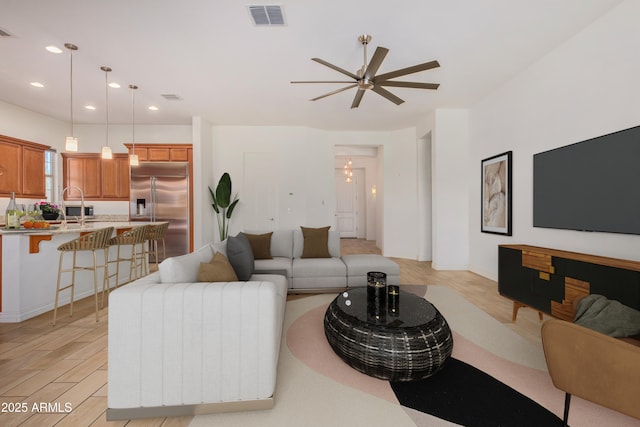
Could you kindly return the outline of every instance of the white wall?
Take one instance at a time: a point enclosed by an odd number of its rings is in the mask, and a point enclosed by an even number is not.
[[[469,233],[468,178],[472,173],[469,166],[468,143],[468,110],[456,109],[439,109],[434,112],[432,123],[431,153],[432,165],[432,265],[433,269],[452,270],[463,270],[468,268],[469,256]]]
[[[432,170],[431,166],[432,162],[431,153],[432,148],[431,135],[430,130],[428,133],[418,138],[417,143],[416,164],[417,162],[417,198],[418,230],[418,261],[432,261]]]
[[[384,200],[384,213],[375,212],[378,226],[384,220],[384,237],[376,233],[377,241],[385,255],[415,259],[417,255],[416,224],[416,203],[415,128],[391,132],[334,132],[298,127],[267,127],[213,126],[213,181],[209,184],[214,185],[221,174],[226,171],[230,173],[234,187],[239,193],[240,200],[231,222],[230,231],[232,235],[242,230],[248,214],[243,208],[242,196],[243,184],[243,157],[246,152],[272,152],[274,161],[272,172],[278,187],[277,223],[274,228],[294,228],[303,225],[312,227],[335,224],[334,146],[355,145],[379,146],[379,156],[383,157],[384,177],[377,178],[383,183],[377,186],[376,207]]]
[[[64,140],[71,128],[67,123],[0,101],[0,134],[33,142],[51,146],[55,149],[62,150],[64,147]]]
[[[640,2],[629,0],[620,5],[497,90],[473,107],[470,112],[470,156],[472,172],[469,177],[471,215],[470,220],[470,270],[497,280],[497,244],[527,244],[635,260],[640,260],[640,236],[533,228],[532,223],[532,156],[536,153],[628,128],[640,124],[640,58],[637,54],[640,37],[640,27],[636,24],[640,13]],[[480,233],[480,163],[483,159],[509,150],[513,150],[513,236],[509,237]]]
[[[213,156],[212,129],[212,125],[208,122],[200,117],[194,117],[192,121],[193,125],[193,177],[191,177],[193,182],[194,202],[193,200],[194,233],[193,244],[194,250],[202,247],[205,243],[214,241],[215,229],[216,222],[211,204],[211,200],[207,184],[213,180],[213,168],[210,160]]]
[[[415,133],[415,128],[409,128],[401,131],[396,131],[391,140],[385,145],[383,154],[384,170],[384,186],[383,190],[384,200],[383,206],[384,238],[383,253],[387,256],[392,256],[417,260],[418,242],[417,173],[416,153],[417,149]]]

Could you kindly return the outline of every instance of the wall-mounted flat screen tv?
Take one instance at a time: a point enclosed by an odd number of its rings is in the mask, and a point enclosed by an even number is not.
[[[533,155],[534,156],[533,221],[535,227],[632,234],[640,234],[640,126]]]

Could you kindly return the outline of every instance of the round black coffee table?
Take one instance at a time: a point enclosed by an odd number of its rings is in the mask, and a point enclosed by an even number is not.
[[[374,313],[367,306],[367,288],[363,287],[349,290],[337,296],[330,304],[325,314],[324,321],[325,334],[329,343],[337,355],[353,368],[368,375],[381,379],[392,381],[408,381],[426,378],[438,372],[451,354],[453,347],[453,340],[450,329],[445,319],[431,303],[415,295],[400,290],[397,310],[384,310]]]

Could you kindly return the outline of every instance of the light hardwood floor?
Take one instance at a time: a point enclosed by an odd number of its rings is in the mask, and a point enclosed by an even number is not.
[[[96,323],[91,298],[87,298],[74,304],[74,316],[70,319],[67,307],[59,308],[57,326],[52,326],[52,313],[47,313],[17,324],[0,323],[0,402],[2,406],[0,414],[0,426],[6,427],[13,426],[152,426],[177,427],[189,425],[191,417],[149,419],[107,423],[105,416],[107,400],[107,308],[100,309],[100,320]],[[471,302],[525,338],[535,343],[540,343],[540,323],[535,311],[521,308],[517,323],[511,323],[512,303],[498,294],[497,283],[467,271],[437,271],[432,269],[430,262],[422,262],[393,258],[401,267],[401,284],[434,284],[450,286]],[[358,239],[342,239],[342,254],[359,253],[380,253],[372,242]],[[60,404],[62,411],[57,412],[55,407],[45,408],[44,413],[38,413],[33,406],[43,404],[51,405]],[[69,404],[72,410],[68,413],[64,412],[64,404]],[[23,408],[25,412],[14,412]]]

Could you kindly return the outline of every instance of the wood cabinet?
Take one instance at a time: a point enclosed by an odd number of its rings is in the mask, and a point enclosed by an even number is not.
[[[170,161],[191,162],[192,158],[192,144],[135,144],[135,151],[133,148],[133,144],[126,143],[128,144],[124,144],[133,155],[134,151],[139,157],[139,162],[157,162]]]
[[[111,161],[105,160],[101,163],[102,168],[102,198],[125,199],[129,199],[129,161],[128,154],[115,156]]]
[[[45,151],[51,147],[15,138],[0,135],[0,196],[9,196],[11,192],[15,192],[17,197],[30,198],[46,198],[45,177]]]
[[[63,161],[63,187],[76,186],[83,190],[85,200],[129,200],[129,171],[128,154],[122,153],[114,153],[112,159],[102,159],[100,153],[62,153]],[[80,200],[80,193],[74,189],[69,189],[65,194],[64,200]]]
[[[499,256],[498,285],[500,294],[514,300],[514,320],[517,305],[526,305],[561,319],[572,321],[575,316],[573,301],[580,296],[592,294],[599,294],[640,311],[640,262],[619,259],[524,245],[499,245]]]

